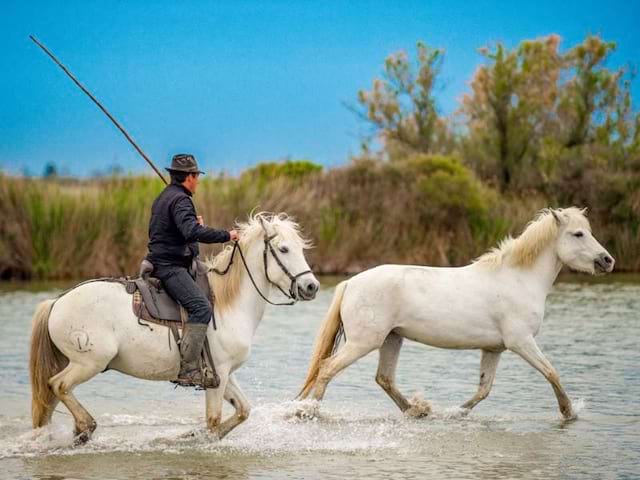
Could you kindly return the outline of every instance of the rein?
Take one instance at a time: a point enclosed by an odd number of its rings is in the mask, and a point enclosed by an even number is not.
[[[299,300],[295,291],[298,278],[313,271],[309,270],[304,271],[295,275],[291,274],[278,256],[270,241],[277,235],[267,236],[265,231],[264,240],[263,260],[265,276],[269,283],[277,287],[284,296],[291,300],[290,302],[277,303],[269,300],[260,290],[248,266],[243,252],[238,241],[235,241],[231,255],[228,263],[224,270],[219,270],[214,267],[208,269],[221,276],[227,274],[233,263],[236,251],[238,251],[244,267],[255,289],[262,299],[268,303],[275,306],[290,306],[295,304]],[[289,292],[285,292],[278,284],[272,281],[268,274],[267,261],[268,251],[270,251],[276,262],[283,272],[291,281]]]

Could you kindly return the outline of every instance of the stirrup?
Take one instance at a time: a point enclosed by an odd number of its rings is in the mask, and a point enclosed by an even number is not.
[[[183,377],[180,377],[170,382],[178,386],[189,388],[195,388],[198,390],[214,389],[218,387],[220,383],[220,379],[216,372],[212,372],[208,367],[203,369],[195,369],[185,373]]]
[[[186,387],[196,387],[201,386],[202,382],[201,372],[199,375],[195,373],[200,371],[196,369],[185,373],[184,376],[169,381],[177,386]]]
[[[206,365],[202,370],[203,385],[204,389],[214,389],[219,387],[220,383],[220,377],[214,369],[213,371]]]

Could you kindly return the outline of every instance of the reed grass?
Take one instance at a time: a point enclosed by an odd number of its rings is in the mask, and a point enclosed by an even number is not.
[[[315,271],[321,273],[351,273],[387,262],[422,264],[445,266],[466,264],[510,233],[516,235],[539,209],[554,204],[538,192],[503,195],[481,183],[466,168],[461,168],[455,160],[429,157],[407,165],[365,161],[327,170],[293,168],[294,175],[276,175],[271,168],[255,168],[237,177],[219,176],[203,177],[194,201],[199,212],[210,226],[228,229],[254,209],[277,212],[284,211],[294,216],[315,244],[308,257]],[[164,186],[157,178],[134,176],[93,179],[65,179],[17,178],[0,174],[0,277],[4,279],[76,279],[106,276],[133,275],[146,251],[148,222],[151,205]],[[591,218],[595,234],[617,259],[616,270],[640,271],[640,241],[637,222],[617,223],[596,212]],[[220,246],[202,246],[203,254],[214,253]]]

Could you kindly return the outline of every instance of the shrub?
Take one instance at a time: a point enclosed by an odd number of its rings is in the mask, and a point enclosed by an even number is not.
[[[461,222],[468,222],[471,228],[475,230],[485,227],[489,219],[489,210],[495,203],[498,194],[482,184],[475,176],[472,171],[463,165],[458,158],[452,156],[434,155],[417,155],[406,160],[406,167],[410,176],[414,179],[420,209],[426,222],[436,222],[453,229]]]

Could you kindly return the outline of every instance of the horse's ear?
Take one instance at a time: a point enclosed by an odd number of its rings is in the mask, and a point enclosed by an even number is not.
[[[555,220],[557,225],[560,226],[562,225],[562,221],[559,215],[558,216],[558,211],[557,211],[554,209],[549,209]]]
[[[266,220],[262,214],[257,214],[257,218],[260,222],[262,228],[265,233],[269,236],[271,236],[273,232],[273,229],[269,222]]]

